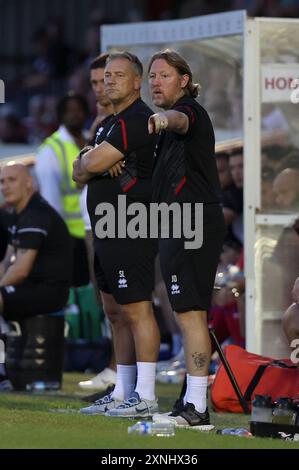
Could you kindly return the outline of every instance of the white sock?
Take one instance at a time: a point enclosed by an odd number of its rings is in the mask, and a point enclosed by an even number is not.
[[[137,382],[135,390],[139,395],[142,398],[149,400],[155,400],[155,390],[156,368],[156,363],[148,362],[137,362]]]
[[[113,393],[113,397],[119,400],[126,400],[131,394],[135,387],[136,379],[136,369],[137,371],[136,365],[121,365],[117,364],[117,371],[116,384]]]
[[[202,413],[206,410],[207,402],[207,394],[208,376],[201,377],[193,376],[189,375],[189,379],[187,383],[186,402],[194,404],[195,408],[198,412]]]

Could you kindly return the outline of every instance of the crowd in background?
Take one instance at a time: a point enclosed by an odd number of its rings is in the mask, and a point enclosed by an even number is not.
[[[25,64],[22,74],[16,73],[14,78],[0,77],[5,80],[6,94],[6,104],[0,107],[0,142],[7,143],[27,143],[35,145],[40,143],[57,128],[57,120],[55,110],[58,99],[66,92],[70,90],[83,95],[87,98],[90,108],[91,118],[96,112],[92,93],[89,86],[88,71],[88,63],[99,53],[99,29],[102,24],[110,24],[124,22],[158,20],[184,18],[240,9],[246,9],[249,16],[294,17],[299,17],[299,3],[295,0],[227,0],[215,1],[191,0],[182,2],[178,0],[165,0],[152,2],[146,1],[138,6],[129,1],[126,17],[118,17],[116,11],[113,17],[107,15],[104,8],[97,7],[90,13],[80,47],[76,46],[78,42],[76,37],[72,41],[66,40],[66,22],[71,20],[62,16],[52,16],[46,23],[30,33],[31,37],[30,46],[22,60]],[[12,69],[18,70],[19,63],[17,57]],[[73,11],[74,19],[77,14]],[[214,95],[216,89],[212,87]],[[3,61],[8,59],[3,56]]]
[[[69,90],[86,98],[89,106],[89,115],[84,128],[89,129],[96,115],[96,105],[89,81],[89,63],[99,53],[99,25],[117,22],[121,20],[106,18],[102,11],[98,16],[95,11],[91,16],[81,50],[75,49],[64,38],[64,19],[55,17],[51,18],[46,25],[33,32],[31,37],[32,57],[29,73],[6,84],[7,96],[7,104],[0,106],[0,143],[27,143],[38,146],[58,128],[56,108],[59,100]],[[243,249],[243,150],[242,147],[217,154],[217,163],[223,194],[223,204],[228,231],[220,261],[215,285],[221,289],[215,292],[213,306],[211,312],[211,322],[220,341],[230,338],[235,344],[244,345],[245,329],[244,293],[245,289]],[[291,210],[299,208],[299,194],[298,185],[299,165],[298,150],[287,143],[283,145],[267,145],[263,148],[262,171],[262,207],[267,211]],[[138,17],[131,15],[132,21],[182,18],[245,8],[251,16],[299,17],[299,1],[243,1],[239,0],[205,1],[178,1],[164,0],[159,2],[148,2],[147,17]],[[283,250],[283,246],[276,248],[276,258],[280,256]]]

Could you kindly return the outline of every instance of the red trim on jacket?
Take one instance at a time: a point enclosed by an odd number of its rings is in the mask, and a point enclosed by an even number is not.
[[[177,187],[175,191],[176,196],[179,193],[186,182],[187,180],[185,175]]]
[[[127,192],[137,181],[137,178],[135,178],[129,183],[128,184],[128,185],[123,188],[123,192]]]
[[[127,138],[126,125],[124,119],[119,119],[119,121],[121,125],[122,134],[124,149],[126,152],[128,149],[128,145]]]

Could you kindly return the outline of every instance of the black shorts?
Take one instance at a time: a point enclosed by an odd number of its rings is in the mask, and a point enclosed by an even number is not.
[[[161,239],[159,242],[159,251],[162,274],[165,282],[170,302],[173,309],[176,313],[181,313],[193,310],[201,310],[206,311],[210,308],[217,267],[222,248],[223,241],[225,232],[225,228],[221,206],[217,204],[205,204],[203,211],[203,243],[201,247],[197,249],[187,249],[184,247],[185,239]]]
[[[7,321],[14,320],[21,320],[25,318],[38,315],[54,313],[64,308],[67,302],[69,293],[69,286],[62,284],[46,284],[26,281],[28,282],[14,286],[6,286],[0,287],[0,291],[2,295],[4,304],[3,316]]]
[[[95,275],[97,282],[98,288],[105,293],[112,294],[117,303],[121,305],[143,301],[150,301],[152,298],[152,293],[154,286],[154,264],[158,249],[158,245],[157,240],[143,239],[133,239],[127,238],[125,239],[103,240],[95,239],[94,243],[95,253]]]

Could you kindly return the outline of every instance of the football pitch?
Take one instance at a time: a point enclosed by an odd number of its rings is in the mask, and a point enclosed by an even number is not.
[[[176,430],[175,436],[169,437],[138,436],[128,435],[127,430],[136,420],[80,415],[77,411],[83,406],[88,406],[81,399],[83,395],[77,387],[78,381],[89,377],[82,374],[68,374],[64,374],[64,385],[63,390],[54,394],[49,392],[35,395],[24,393],[0,393],[0,449],[7,449],[176,449],[299,449],[299,442],[287,442],[276,439],[217,435],[216,431],[202,432],[190,429],[182,430]],[[230,427],[245,428],[249,429],[249,416],[233,414],[218,414],[211,412],[211,420],[217,429]],[[176,384],[158,385],[159,406],[161,411],[168,411],[177,396],[180,387]]]

